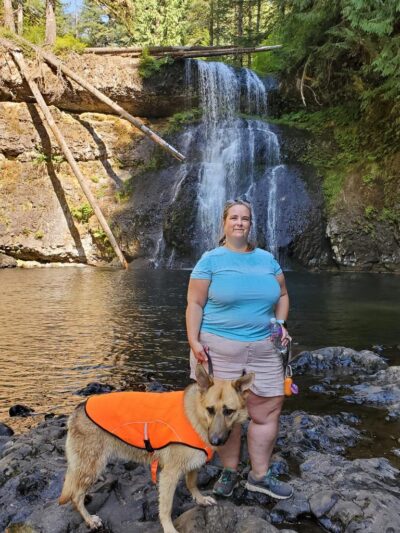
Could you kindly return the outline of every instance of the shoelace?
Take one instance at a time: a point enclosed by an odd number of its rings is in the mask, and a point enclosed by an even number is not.
[[[226,471],[223,471],[221,481],[224,483],[230,482],[232,477],[234,473],[228,470],[224,470]]]
[[[278,485],[279,483],[279,481],[275,476],[267,474],[266,477],[269,480],[271,487],[274,487]]]

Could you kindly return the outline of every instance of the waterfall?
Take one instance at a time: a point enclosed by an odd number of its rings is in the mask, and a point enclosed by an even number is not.
[[[205,143],[203,147],[203,159],[200,164],[197,202],[198,204],[196,226],[197,232],[202,235],[198,247],[198,253],[214,247],[220,237],[222,209],[226,200],[242,197],[253,203],[256,192],[256,182],[263,175],[268,175],[275,192],[268,195],[268,223],[265,229],[267,240],[277,253],[276,236],[273,226],[276,222],[276,182],[279,176],[270,169],[279,164],[279,145],[277,137],[264,121],[247,118],[237,118],[242,108],[248,114],[263,116],[267,109],[267,95],[264,85],[254,72],[247,69],[236,70],[222,63],[213,63],[201,61],[188,61],[187,70],[197,69],[197,77],[194,72],[186,78],[192,80],[197,78],[205,132]],[[256,220],[252,228],[257,226]]]
[[[222,227],[221,223],[223,204],[229,199],[242,198],[252,203],[254,216],[250,238],[260,246],[272,252],[281,264],[285,267],[285,250],[306,225],[307,214],[311,209],[310,200],[303,181],[298,171],[281,160],[279,140],[274,126],[269,125],[266,121],[268,105],[268,91],[255,73],[245,68],[237,69],[220,62],[208,62],[196,60],[185,60],[185,79],[187,86],[187,106],[191,108],[194,96],[198,97],[202,118],[200,122],[186,127],[179,140],[179,148],[188,158],[174,173],[174,184],[170,191],[170,203],[164,214],[163,224],[155,241],[154,265],[172,268],[176,266],[192,266],[204,251],[214,248],[220,239]]]

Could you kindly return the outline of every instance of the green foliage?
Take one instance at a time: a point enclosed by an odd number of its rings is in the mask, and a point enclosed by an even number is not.
[[[130,191],[125,188],[121,188],[123,189],[117,191],[114,196],[115,197],[115,201],[120,204],[125,202],[129,199],[130,195]]]
[[[62,36],[56,38],[56,41],[53,49],[55,53],[59,53],[68,52],[72,51],[78,53],[82,53],[87,45],[83,42],[70,34],[66,35]]]
[[[47,162],[48,160],[48,159],[47,155],[40,151],[35,151],[35,154],[33,158],[33,163],[36,165],[40,165]]]
[[[102,228],[100,227],[94,229],[89,229],[93,239],[98,247],[102,250],[105,255],[110,258],[113,257],[114,253],[113,249],[109,240],[106,234]],[[116,234],[115,229],[113,234]]]
[[[160,71],[164,66],[169,65],[173,63],[173,59],[166,57],[157,59],[150,55],[147,49],[144,49],[141,56],[138,70],[141,77],[146,79],[149,78]]]
[[[99,187],[99,188],[96,192],[96,197],[99,199],[104,198],[107,192],[108,188],[108,184],[106,183]]]
[[[71,208],[71,213],[73,217],[77,220],[82,223],[87,223],[89,220],[91,216],[93,216],[94,212],[92,208],[89,203],[85,203],[81,205],[80,206]]]
[[[25,27],[23,34],[23,37],[34,44],[40,45],[44,42],[45,36],[45,29],[44,25],[36,25],[29,27]]]
[[[199,108],[194,108],[189,110],[181,112],[176,113],[168,119],[168,125],[166,131],[163,133],[171,134],[181,130],[183,126],[196,122],[200,120],[202,115],[202,110]]]
[[[376,213],[376,211],[375,207],[371,205],[367,205],[364,210],[365,216],[367,219],[371,219],[375,217]]]

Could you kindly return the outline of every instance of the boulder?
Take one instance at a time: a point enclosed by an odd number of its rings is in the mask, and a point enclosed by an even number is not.
[[[381,369],[385,369],[389,366],[382,357],[368,350],[357,351],[350,348],[342,347],[329,347],[309,352],[305,351],[299,354],[292,364],[293,371],[298,374],[313,373],[320,373],[329,371],[329,374],[350,374],[362,372],[368,374],[374,373]]]
[[[0,269],[3,268],[13,268],[17,266],[17,260],[12,257],[0,253]]]

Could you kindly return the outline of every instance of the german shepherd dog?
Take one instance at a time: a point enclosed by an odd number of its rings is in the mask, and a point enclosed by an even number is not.
[[[177,484],[182,474],[186,474],[186,484],[194,500],[201,505],[213,505],[217,503],[212,497],[202,495],[197,486],[197,471],[206,461],[206,454],[201,450],[175,443],[156,451],[151,455],[145,450],[141,450],[127,444],[97,426],[85,413],[84,405],[80,404],[70,417],[68,424],[68,434],[66,444],[66,453],[68,465],[63,490],[58,503],[65,504],[71,500],[89,528],[94,529],[102,526],[101,519],[95,515],[90,515],[84,504],[85,493],[101,474],[109,459],[118,458],[146,463],[158,460],[162,469],[159,478],[159,517],[164,533],[177,533],[171,518],[173,498]],[[206,444],[215,449],[226,442],[234,425],[244,422],[247,417],[246,398],[255,374],[247,374],[235,380],[217,380],[210,376],[200,363],[196,370],[197,382],[188,386],[184,392],[184,411],[192,426]]]

